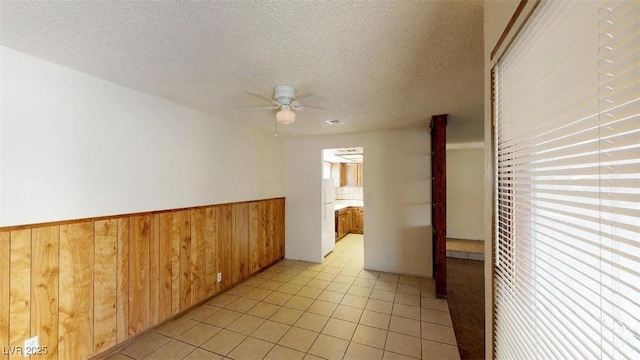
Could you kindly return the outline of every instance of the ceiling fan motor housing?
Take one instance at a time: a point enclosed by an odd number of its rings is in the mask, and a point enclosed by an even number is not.
[[[288,85],[277,85],[274,90],[274,97],[279,103],[285,107],[291,106],[291,102],[295,97],[295,87]]]

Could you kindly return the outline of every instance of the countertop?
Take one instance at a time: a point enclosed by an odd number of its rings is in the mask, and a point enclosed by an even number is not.
[[[334,205],[335,211],[338,211],[348,207],[363,207],[363,201],[361,200],[336,200]]]

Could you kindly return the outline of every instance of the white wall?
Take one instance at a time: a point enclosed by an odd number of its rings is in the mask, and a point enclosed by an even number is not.
[[[484,148],[470,148],[468,149],[446,150],[447,184],[447,237],[459,239],[478,240],[484,240],[484,228],[485,224],[484,217]]]
[[[0,197],[0,226],[5,226],[166,209],[284,196],[284,166],[282,141],[270,135],[146,94],[135,91],[1,46],[0,87],[1,106],[0,113]]]
[[[322,261],[321,246],[321,173],[322,150],[328,148],[364,146],[364,221],[365,225],[364,244],[364,262],[367,269],[428,276],[432,275],[431,241],[430,138],[427,128],[353,134],[291,138],[286,141],[286,254],[287,258],[318,262]]]

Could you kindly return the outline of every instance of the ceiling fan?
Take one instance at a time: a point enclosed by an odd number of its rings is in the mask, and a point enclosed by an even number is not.
[[[302,111],[306,109],[329,111],[330,110],[315,105],[326,103],[327,99],[320,95],[316,94],[311,94],[304,97],[296,98],[296,91],[294,87],[289,85],[279,85],[274,87],[274,94],[273,98],[269,98],[258,93],[247,91],[247,93],[254,96],[271,103],[271,106],[257,106],[260,108],[275,110],[280,109],[276,114],[276,122],[283,125],[287,125],[292,123],[295,121],[296,115],[295,111]]]

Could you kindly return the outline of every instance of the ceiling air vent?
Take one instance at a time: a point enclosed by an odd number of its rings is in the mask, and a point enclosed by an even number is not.
[[[344,122],[343,120],[335,119],[328,119],[330,120],[325,120],[325,123],[329,125],[340,125],[344,124]]]

